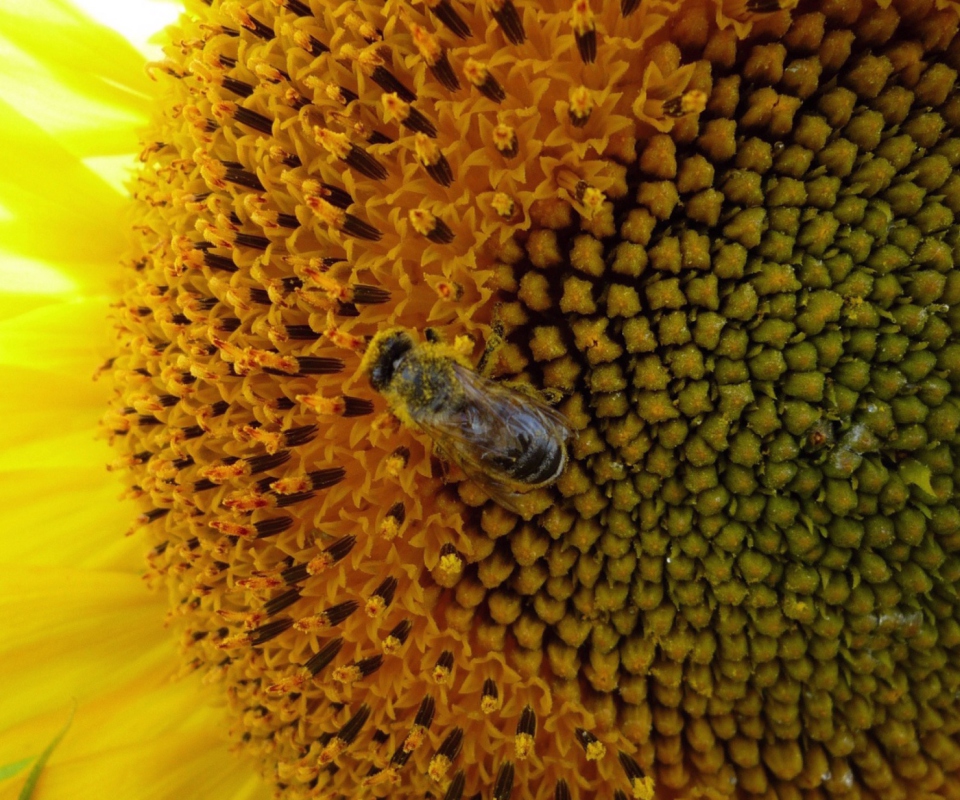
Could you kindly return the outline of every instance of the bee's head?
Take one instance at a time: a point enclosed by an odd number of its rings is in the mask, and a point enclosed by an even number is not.
[[[415,344],[413,340],[407,332],[400,329],[392,329],[377,334],[370,343],[365,361],[365,366],[372,388],[381,393],[391,382],[402,356],[414,348]]]

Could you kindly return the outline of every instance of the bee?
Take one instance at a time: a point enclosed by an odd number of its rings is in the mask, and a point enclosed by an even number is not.
[[[514,511],[521,494],[554,484],[567,464],[567,444],[573,433],[565,418],[536,397],[480,375],[458,349],[442,343],[433,331],[426,331],[426,341],[418,344],[405,329],[391,328],[376,334],[369,345],[360,368],[366,373],[373,389],[383,395],[393,413],[404,425],[426,432],[442,455],[459,466],[467,476],[480,483],[495,501]]]

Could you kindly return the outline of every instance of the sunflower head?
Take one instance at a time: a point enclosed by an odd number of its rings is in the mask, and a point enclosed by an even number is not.
[[[951,3],[755,0],[542,4],[432,0],[422,4],[288,0],[195,4],[155,70],[163,91],[136,192],[141,216],[118,321],[117,400],[109,423],[148,509],[141,520],[155,538],[150,577],[168,587],[189,663],[225,692],[239,736],[284,797],[571,798],[909,796],[914,786],[951,796],[960,762],[956,718],[960,517],[953,488],[960,412],[960,279],[954,267],[960,192],[958,16]],[[575,435],[564,473],[511,507],[446,465],[410,418],[383,405],[393,365],[430,326],[444,333],[446,362],[472,368],[495,343],[484,373],[552,398]]]

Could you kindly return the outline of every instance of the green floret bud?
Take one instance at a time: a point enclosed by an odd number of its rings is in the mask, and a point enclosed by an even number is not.
[[[813,496],[819,489],[822,484],[823,475],[821,470],[812,466],[800,464],[798,471],[790,485],[790,490],[802,498],[808,498]]]
[[[796,319],[797,325],[803,332],[809,335],[817,334],[823,331],[827,324],[839,320],[843,305],[843,300],[841,296],[830,290],[824,289],[809,293],[806,306]]]
[[[902,286],[897,276],[890,274],[878,276],[875,282],[873,291],[870,298],[874,304],[878,306],[882,309],[888,310],[894,307],[899,298],[903,297],[903,291]]]
[[[680,288],[679,279],[672,278],[658,281],[649,285],[646,290],[647,300],[650,308],[656,311],[664,308],[673,309],[678,309],[686,306],[686,299]]]
[[[748,584],[757,583],[764,580],[770,573],[773,565],[770,559],[765,555],[759,552],[747,550],[742,553],[737,560],[737,564],[740,574]]]
[[[821,259],[815,258],[809,254],[804,254],[800,264],[796,266],[798,277],[804,287],[809,290],[828,289],[832,284],[830,273],[825,262]],[[815,293],[811,291],[808,297]]]
[[[705,366],[702,351],[691,343],[681,348],[672,350],[667,356],[667,362],[674,377],[678,379],[689,379],[698,380],[704,376]]]
[[[841,180],[834,176],[822,175],[806,182],[806,188],[809,205],[824,210],[832,210],[835,217],[842,222],[836,212],[837,204],[837,197],[842,185]]]
[[[864,230],[858,227],[850,230],[838,236],[835,243],[841,250],[849,255],[855,265],[864,263],[870,254],[874,243],[874,238]],[[871,177],[863,174],[860,178],[867,180]],[[865,168],[860,172],[866,172]]]
[[[896,429],[891,406],[886,402],[879,400],[872,400],[861,415],[861,422],[873,433],[882,439],[892,436]]]
[[[782,427],[779,412],[775,403],[772,398],[766,395],[761,395],[756,401],[753,409],[747,413],[747,427],[759,436],[765,436],[778,430]]]
[[[911,353],[902,361],[899,367],[910,382],[919,382],[924,380],[936,366],[936,356],[927,350],[919,350]],[[934,405],[939,405],[939,401],[931,404]],[[936,378],[931,378],[931,380],[939,380]]]
[[[708,275],[690,280],[686,287],[686,296],[690,304],[715,311],[720,307],[719,284],[716,274],[708,274]]]
[[[732,384],[719,387],[720,403],[719,407],[721,412],[732,419],[739,418],[742,412],[754,399],[753,388],[749,382]]]
[[[689,431],[688,423],[682,419],[674,419],[658,427],[659,428],[658,435],[659,441],[661,446],[667,449],[675,449],[680,447],[687,438]]]
[[[896,422],[901,425],[917,423],[921,423],[925,421],[929,413],[929,408],[918,396],[908,396],[904,397],[896,397],[891,400],[891,405]]]
[[[735,513],[733,516],[737,521],[745,523],[753,523],[760,519],[766,502],[765,497],[761,495],[755,495],[750,497],[740,499]]]
[[[852,225],[859,224],[863,219],[867,206],[867,199],[860,197],[849,196],[840,198],[836,204],[831,209],[833,214],[840,223],[844,225]]]
[[[916,564],[923,570],[928,573],[934,573],[938,571],[946,561],[946,555],[942,547],[931,537],[926,537],[921,544],[912,552],[911,556]]]
[[[658,338],[661,345],[678,345],[685,344],[692,339],[688,328],[686,315],[682,312],[674,312],[669,314],[664,315],[659,326],[659,334]]]
[[[785,572],[784,587],[789,591],[794,592],[799,595],[813,595],[820,583],[820,572],[815,568],[808,565],[793,563],[787,566]]]
[[[897,538],[901,542],[912,547],[919,545],[922,541],[926,531],[927,523],[926,518],[921,511],[911,508],[904,508],[896,514],[894,522]]]
[[[805,176],[811,166],[815,154],[810,150],[797,144],[792,144],[782,149],[776,157],[774,164],[775,171],[782,175],[790,176],[799,179]]]
[[[753,536],[753,546],[755,550],[768,555],[775,555],[780,551],[782,542],[782,537],[779,531],[774,528],[766,526],[761,526],[754,531]],[[773,568],[776,570],[782,569],[782,565],[776,563]]]
[[[708,350],[715,350],[719,343],[722,330],[728,321],[720,314],[709,312],[698,314],[694,328],[693,335],[695,343],[702,348]]]
[[[657,355],[651,355],[637,359],[633,381],[635,386],[654,391],[661,391],[667,388],[670,380],[670,374]]]
[[[864,456],[842,445],[835,448],[828,459],[823,465],[824,473],[827,477],[841,479],[850,477],[860,467]]]
[[[797,236],[797,245],[803,248],[812,255],[821,256],[834,244],[841,223],[833,214],[828,211],[820,214],[804,223]]]
[[[713,407],[710,397],[710,385],[705,380],[687,384],[677,397],[677,408],[686,417],[693,418],[711,411]]]
[[[814,406],[802,401],[784,401],[782,419],[787,431],[796,436],[801,436],[816,424],[820,417],[820,412]]]
[[[730,443],[730,448],[727,455],[731,463],[747,466],[754,466],[760,463],[761,457],[761,447],[762,443],[760,437],[748,430],[740,430],[733,438]]]
[[[920,211],[913,218],[914,222],[923,233],[928,235],[933,233],[947,230],[954,222],[954,215],[952,211],[940,202],[928,201]]]
[[[726,488],[720,485],[716,471],[711,468],[708,474],[709,481],[703,481],[714,484],[699,491],[695,507],[700,516],[713,516],[725,509],[730,501],[730,495]]]
[[[894,367],[885,367],[875,366],[871,372],[870,383],[871,390],[876,397],[884,401],[889,401],[899,395],[908,382],[905,375],[898,369]]]
[[[858,154],[858,149],[854,143],[846,139],[838,138],[826,145],[817,155],[816,159],[818,163],[826,167],[830,173],[842,178],[851,174]]]
[[[869,517],[864,524],[864,544],[877,550],[888,547],[893,544],[896,539],[896,529],[892,519],[886,516],[876,515],[878,516]]]
[[[657,339],[653,332],[649,319],[643,316],[639,316],[626,321],[623,325],[622,332],[627,351],[631,353],[644,352],[651,352],[655,350],[657,345]]]
[[[827,398],[830,399],[830,393],[832,390],[832,397],[835,413],[842,417],[847,417],[853,413],[858,404],[860,394],[841,385],[835,385],[832,387],[828,387]]]
[[[751,339],[758,344],[766,344],[779,349],[784,348],[796,331],[795,323],[785,320],[775,319],[765,319],[752,332]]]
[[[771,215],[770,229],[764,235],[761,245],[757,251],[759,255],[768,260],[776,262],[785,262],[791,260],[794,252],[795,239],[793,235],[779,231],[780,223],[779,216]]]
[[[860,466],[857,470],[856,475],[859,490],[863,493],[874,495],[878,495],[889,478],[889,473],[879,460],[872,458],[864,458]]]
[[[838,383],[854,391],[861,391],[869,385],[871,377],[871,367],[867,361],[854,358],[840,363],[831,373],[834,380]]]
[[[916,270],[909,279],[907,286],[908,292],[915,302],[922,306],[928,306],[938,301],[943,293],[946,286],[946,278],[941,272],[934,270]]]
[[[688,439],[685,445],[685,457],[688,463],[696,467],[704,466],[715,463],[718,454],[709,446],[701,436],[697,435]]]
[[[765,236],[765,241],[769,237],[771,232],[775,232],[790,240],[794,240],[799,232],[801,221],[801,209],[792,207],[774,207],[769,210],[768,220],[769,228]],[[787,243],[780,239],[777,247],[785,247]],[[762,247],[756,251],[761,257],[765,254]],[[792,252],[794,250],[796,242],[794,241],[789,244]],[[768,243],[772,244],[774,240],[770,239]]]
[[[788,375],[783,385],[783,391],[788,396],[811,402],[819,402],[823,399],[826,376],[820,372],[801,372]]]
[[[838,572],[832,572],[826,580],[822,590],[822,595],[823,601],[831,605],[836,606],[843,605],[849,597],[851,590],[850,581],[846,575]]]
[[[883,583],[890,580],[891,574],[890,568],[887,564],[886,559],[871,550],[863,550],[858,553],[854,560],[855,566],[860,571],[860,576],[868,583]]]
[[[747,332],[738,328],[728,327],[723,330],[715,355],[735,360],[743,360],[746,356],[750,341]]]
[[[879,496],[881,507],[884,513],[891,514],[903,508],[909,499],[910,493],[908,485],[903,481],[899,475],[895,473],[891,473],[888,481],[883,488]]]
[[[899,216],[915,218],[916,213],[923,207],[926,191],[912,182],[905,182],[889,188],[884,194],[885,199],[890,203],[892,211]]]
[[[933,587],[933,582],[929,575],[917,564],[913,562],[908,562],[902,566],[901,570],[894,575],[894,579],[904,592],[906,596],[910,597],[929,593]]]
[[[729,464],[723,473],[722,479],[726,488],[732,493],[737,495],[746,496],[752,495],[758,489],[758,484],[752,469],[735,464]]]
[[[918,451],[926,447],[929,441],[929,437],[926,429],[923,425],[916,424],[902,427],[898,430],[898,434],[895,441],[898,449],[909,452]]]
[[[957,435],[958,429],[960,429],[960,406],[951,399],[947,399],[938,407],[931,410],[926,421],[926,429],[932,440],[939,441],[953,441]]]
[[[846,515],[852,513],[857,506],[858,499],[856,491],[848,481],[831,479],[826,479],[825,484],[825,491],[824,502],[832,513],[838,515]]]
[[[616,249],[614,259],[611,268],[615,273],[634,278],[639,277],[647,265],[647,252],[641,245],[629,241],[619,243]]]
[[[755,380],[772,382],[776,380],[788,369],[782,351],[768,347],[749,360],[750,373]]]
[[[904,358],[910,346],[910,341],[908,337],[899,333],[883,333],[878,338],[878,343],[876,355],[876,360],[882,362],[891,362],[898,363]]]
[[[751,283],[759,296],[785,292],[794,292],[800,289],[800,284],[795,275],[793,267],[788,264],[764,263],[759,272],[751,277]]]
[[[714,371],[714,375],[717,383],[721,385],[742,383],[749,380],[749,374],[748,365],[739,360],[728,358],[722,358],[717,360]]]
[[[867,211],[861,224],[861,227],[874,238],[879,239],[886,237],[891,222],[893,221],[894,217],[889,206],[886,202],[874,198],[869,202]]]
[[[755,316],[758,306],[758,296],[754,287],[750,284],[743,284],[728,295],[723,306],[723,316],[728,318],[746,321],[751,319]]]
[[[768,451],[769,459],[774,462],[779,462],[794,461],[800,453],[800,448],[795,438],[787,432],[781,431],[768,446]]]
[[[786,463],[774,463],[768,464],[762,478],[762,483],[768,490],[777,491],[784,489],[795,477],[799,467],[794,463],[784,462]]]
[[[910,263],[910,257],[904,250],[892,244],[879,246],[870,256],[866,263],[879,275],[884,275],[906,268]]]

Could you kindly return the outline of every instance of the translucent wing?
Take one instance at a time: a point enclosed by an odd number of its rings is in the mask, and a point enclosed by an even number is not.
[[[517,495],[553,481],[562,469],[566,458],[565,445],[572,435],[569,425],[561,415],[537,399],[485,378],[477,373],[456,364],[455,374],[463,390],[463,396],[458,408],[418,416],[416,422],[436,443],[441,451],[464,470],[466,474],[483,485],[502,504],[513,509]],[[555,473],[536,483],[518,478],[516,472],[520,460],[538,450],[557,454],[560,459]]]

